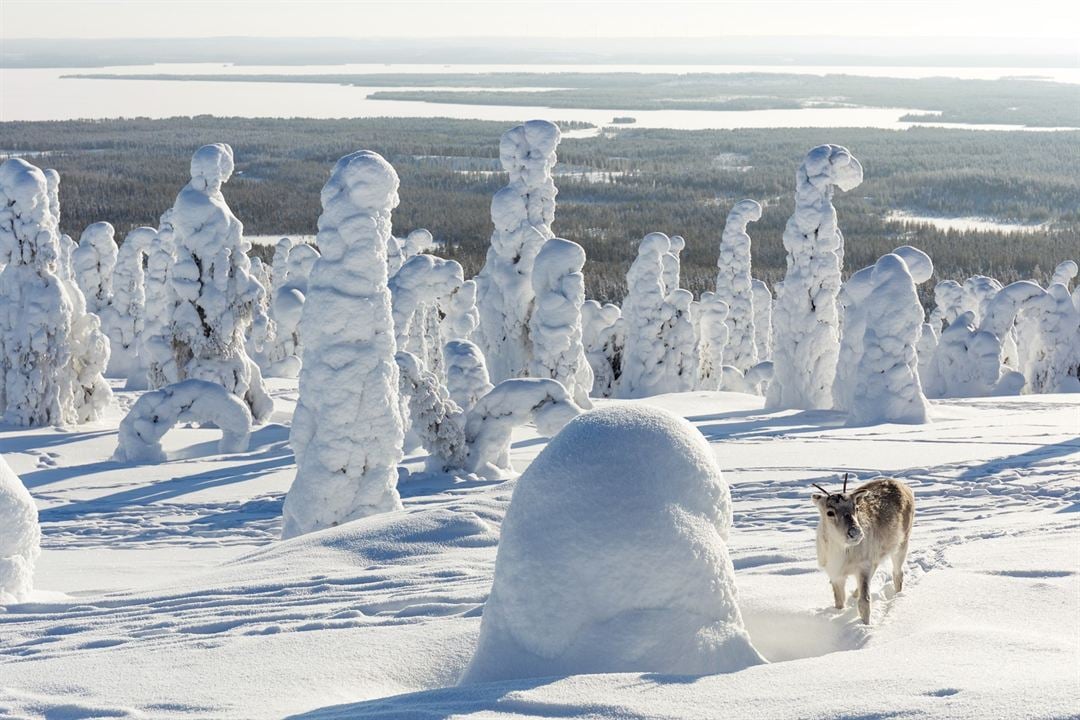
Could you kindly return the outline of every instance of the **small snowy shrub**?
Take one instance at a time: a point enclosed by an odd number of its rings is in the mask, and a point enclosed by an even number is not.
[[[31,590],[35,563],[39,555],[41,534],[38,519],[38,511],[30,494],[18,476],[13,472],[4,459],[0,456],[0,606],[25,600]]]
[[[223,454],[245,452],[248,448],[252,419],[246,405],[218,383],[191,379],[142,394],[121,422],[118,435],[119,444],[113,456],[114,461],[132,463],[156,463],[166,461],[166,456],[160,444],[161,438],[178,423],[194,422],[211,424],[223,430],[218,451]]]
[[[689,422],[664,411],[635,404],[598,409],[573,420],[549,443],[518,480],[501,531],[492,591],[485,605],[476,652],[461,681],[467,683],[594,673],[649,672],[678,675],[697,675],[731,672],[764,662],[745,632],[737,601],[734,570],[725,545],[732,520],[730,494],[709,444]]]

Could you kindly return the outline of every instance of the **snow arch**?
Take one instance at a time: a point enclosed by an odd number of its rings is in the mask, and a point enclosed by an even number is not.
[[[134,404],[119,426],[119,444],[112,458],[118,462],[151,463],[166,461],[166,456],[160,444],[161,438],[179,422],[213,423],[223,431],[218,450],[223,454],[243,452],[248,448],[252,419],[246,404],[219,384],[197,379],[190,379],[143,394]]]

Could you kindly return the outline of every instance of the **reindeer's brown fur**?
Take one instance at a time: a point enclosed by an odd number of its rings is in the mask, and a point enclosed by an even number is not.
[[[817,561],[830,578],[836,608],[843,608],[847,576],[856,575],[856,595],[861,618],[868,625],[870,616],[869,581],[879,564],[887,557],[892,558],[894,588],[898,593],[903,587],[903,566],[906,558],[910,533],[914,517],[914,495],[908,486],[893,478],[877,478],[848,493],[814,494],[813,499],[821,518],[817,530]]]

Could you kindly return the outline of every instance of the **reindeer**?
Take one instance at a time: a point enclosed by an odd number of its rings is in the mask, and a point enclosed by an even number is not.
[[[869,580],[885,557],[892,557],[894,589],[899,592],[903,585],[903,566],[907,555],[909,538],[914,516],[914,495],[908,486],[893,478],[877,478],[848,493],[846,473],[843,492],[831,493],[814,483],[823,494],[814,493],[812,498],[819,511],[820,519],[817,531],[817,556],[819,565],[829,577],[837,610],[844,608],[846,583],[848,575],[855,575],[857,583],[855,593],[862,622],[868,625],[870,618]]]

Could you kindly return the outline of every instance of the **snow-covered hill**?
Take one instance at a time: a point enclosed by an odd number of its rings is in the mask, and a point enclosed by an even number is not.
[[[931,402],[932,425],[845,427],[844,415],[827,411],[765,411],[758,396],[703,391],[632,401],[662,407],[688,418],[708,439],[731,487],[735,517],[729,540],[743,616],[754,644],[772,662],[727,675],[679,677],[633,674],[560,677],[455,687],[473,651],[492,574],[500,527],[515,481],[461,481],[422,473],[423,457],[405,460],[412,473],[398,484],[405,508],[286,541],[278,540],[283,496],[296,473],[287,433],[297,393],[295,380],[270,380],[276,408],[270,424],[256,428],[246,454],[217,456],[218,430],[177,427],[162,440],[170,461],[155,466],[113,463],[119,421],[138,395],[120,390],[105,419],[70,432],[51,428],[0,431],[0,451],[34,496],[40,511],[43,547],[31,600],[0,610],[0,717],[262,718],[294,715],[305,718],[582,717],[618,718],[787,717],[1066,717],[1080,712],[1080,413],[1075,396],[1048,395]],[[912,485],[918,502],[904,591],[895,597],[884,569],[875,578],[872,626],[862,626],[853,605],[835,612],[826,577],[816,568],[810,481],[827,483],[846,470],[861,476],[891,473]],[[529,427],[515,431],[511,462],[522,471],[546,444]]]

